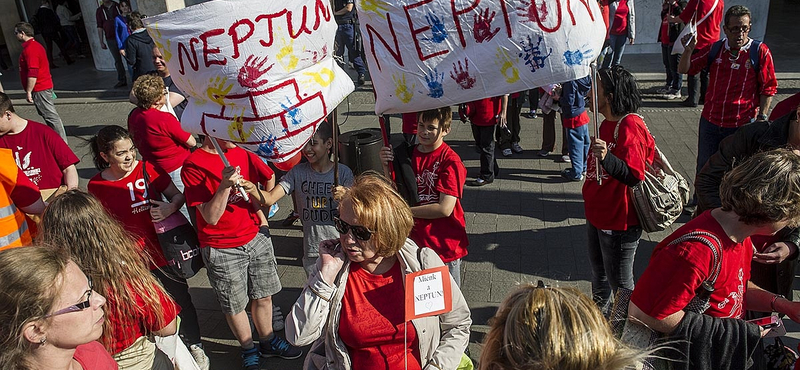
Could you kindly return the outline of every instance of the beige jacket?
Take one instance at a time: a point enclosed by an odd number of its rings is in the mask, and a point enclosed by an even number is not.
[[[338,289],[346,286],[350,261],[346,260],[337,285],[333,286],[326,283],[319,275],[319,268],[312,274],[286,320],[285,336],[288,341],[298,346],[313,345],[304,363],[304,369],[351,370],[351,362],[345,345],[338,334],[339,321],[344,289]],[[450,370],[456,368],[467,345],[469,338],[471,321],[469,308],[460,290],[451,277],[453,310],[441,315],[412,320],[418,336],[421,360],[424,370]],[[428,268],[443,266],[441,259],[429,248],[420,249],[408,238],[397,255],[404,275]],[[403,304],[403,297],[397,297],[398,304]]]

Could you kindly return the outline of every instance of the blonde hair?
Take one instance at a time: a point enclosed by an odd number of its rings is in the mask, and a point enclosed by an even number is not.
[[[480,360],[480,370],[618,370],[633,366],[646,355],[627,347],[615,338],[608,323],[592,300],[575,288],[554,288],[524,284],[506,298],[491,321],[491,328],[485,339]]]
[[[165,86],[161,77],[154,75],[142,75],[136,79],[133,85],[133,91],[137,101],[137,106],[142,109],[149,109],[154,103],[158,102],[165,93]]]
[[[20,247],[0,252],[0,281],[2,285],[0,292],[0,369],[14,369],[27,370],[31,368],[26,360],[33,346],[23,335],[24,327],[29,323],[40,319],[52,309],[63,281],[64,275],[69,259],[65,251],[41,246]]]
[[[758,225],[782,221],[790,221],[790,226],[796,227],[800,218],[800,164],[800,156],[788,149],[776,149],[771,151],[758,153],[734,168],[723,177],[720,187],[720,198],[723,211],[734,211],[739,217],[740,221],[749,225]]]
[[[42,217],[41,241],[66,247],[73,259],[93,280],[94,290],[107,297],[107,315],[115,317],[136,318],[146,316],[150,313],[158,318],[157,327],[163,327],[167,324],[160,314],[164,311],[159,297],[168,295],[147,268],[147,263],[153,259],[141,248],[132,236],[121,227],[119,222],[111,216],[93,195],[77,190],[71,190],[56,198],[47,208]],[[115,343],[126,338],[114,338],[110,324],[110,320],[106,320],[101,341],[108,350],[112,349]],[[137,305],[137,297],[144,301],[142,305]]]
[[[380,175],[372,171],[368,171],[355,178],[353,185],[342,193],[337,191],[334,196],[341,206],[344,202],[348,202],[352,205],[354,213],[359,224],[373,231],[372,242],[378,256],[386,257],[394,255],[401,249],[410,233],[414,223],[412,214],[409,207],[400,195],[396,192],[388,181]]]

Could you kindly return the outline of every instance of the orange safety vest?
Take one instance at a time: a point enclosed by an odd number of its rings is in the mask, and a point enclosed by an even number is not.
[[[0,251],[16,247],[25,246],[31,244],[32,238],[26,220],[25,214],[15,206],[10,196],[17,183],[17,177],[20,171],[13,157],[11,149],[0,149]]]

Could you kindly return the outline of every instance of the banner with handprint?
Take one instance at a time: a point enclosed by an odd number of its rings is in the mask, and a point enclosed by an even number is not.
[[[278,163],[296,159],[303,145],[314,133],[318,125],[354,88],[353,82],[332,58],[334,39],[337,28],[330,2],[326,0],[260,1],[244,0],[215,0],[144,19],[148,30],[163,55],[173,80],[188,97],[189,102],[181,118],[182,126],[188,131],[229,140],[269,160]]]
[[[376,94],[376,114],[410,112],[456,104],[581,78],[590,74],[590,64],[600,53],[607,32],[597,0],[355,0],[365,52]]]

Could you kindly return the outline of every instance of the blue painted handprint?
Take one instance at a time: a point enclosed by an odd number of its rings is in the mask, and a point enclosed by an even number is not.
[[[539,34],[537,43],[534,44],[531,35],[527,35],[527,40],[522,40],[522,50],[519,54],[525,61],[525,65],[527,65],[531,72],[536,72],[536,70],[543,68],[545,60],[549,57],[552,52],[552,47],[544,56],[540,47],[543,40],[543,37]]]
[[[297,125],[301,123],[300,116],[300,108],[298,107],[291,108],[292,103],[290,99],[286,96],[287,104],[281,103],[281,107],[285,110],[288,117],[290,118],[293,125]]]
[[[426,17],[426,19],[431,29],[432,33],[432,38],[424,38],[425,40],[432,41],[436,43],[441,43],[446,39],[448,35],[443,23],[439,17],[433,13],[429,13]]]
[[[593,52],[592,48],[587,50],[573,50],[575,51],[567,50],[564,54],[564,60],[565,64],[570,66],[579,65],[583,64],[584,61],[589,61]]]
[[[262,142],[258,144],[258,149],[255,153],[263,157],[271,157],[279,152],[276,150],[278,149],[276,139],[276,137],[269,133],[268,137],[262,137]]]
[[[430,70],[428,75],[424,76],[429,90],[428,96],[435,98],[439,98],[443,96],[443,88],[442,83],[444,79],[444,73],[439,73],[437,68],[431,71]]]

